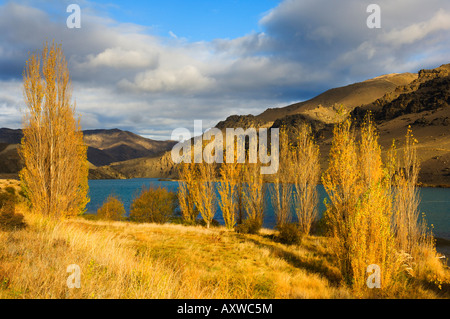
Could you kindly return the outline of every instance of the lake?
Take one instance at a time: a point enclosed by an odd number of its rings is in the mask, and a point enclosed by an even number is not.
[[[176,191],[178,186],[178,182],[170,181],[160,181],[155,178],[143,178],[139,179],[113,180],[89,180],[89,195],[91,200],[87,207],[87,213],[95,213],[110,194],[116,194],[122,201],[128,214],[131,203],[134,197],[138,195],[143,186],[161,186],[171,190]],[[444,238],[450,240],[450,188],[420,188],[420,194],[421,200],[420,207],[420,211],[425,213],[429,224],[433,224],[434,228],[434,233],[436,237]],[[265,213],[264,227],[269,228],[273,228],[275,224],[275,217],[270,204],[270,197],[266,195],[267,201],[267,205]],[[323,201],[327,196],[323,186],[319,184],[318,188],[319,194],[319,213],[322,214],[325,209]],[[223,220],[219,208],[214,218],[223,225]]]

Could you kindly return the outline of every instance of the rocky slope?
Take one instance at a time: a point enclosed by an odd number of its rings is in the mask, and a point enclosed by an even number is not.
[[[245,129],[251,127],[263,127],[272,128],[286,126],[292,135],[302,122],[310,122],[322,155],[321,163],[324,170],[326,166],[328,153],[331,145],[333,123],[340,120],[337,112],[340,105],[356,119],[360,121],[368,110],[373,112],[380,135],[379,141],[384,150],[388,149],[393,139],[397,139],[400,150],[408,126],[412,127],[415,136],[418,140],[418,154],[421,164],[420,182],[424,185],[435,186],[450,186],[450,77],[450,63],[431,70],[421,70],[416,74],[411,73],[386,75],[362,82],[330,90],[310,100],[281,108],[269,109],[258,115],[233,115],[218,123],[216,127],[220,129],[241,127]],[[109,166],[129,177],[177,177],[169,152],[160,157],[134,159]]]
[[[370,110],[378,121],[386,121],[405,114],[409,114],[418,113],[429,110],[435,110],[447,107],[450,103],[450,64],[446,64],[435,69],[427,70],[420,70],[418,74],[418,78],[406,85],[400,85],[394,91],[386,93],[384,96],[372,102],[355,108],[352,113],[357,119],[362,119],[365,113]]]
[[[370,103],[377,99],[394,90],[401,85],[406,85],[417,78],[418,74],[408,73],[401,74],[390,74],[381,76],[361,82],[352,84],[342,87],[331,89],[307,101],[297,103],[281,108],[270,108],[256,117],[266,122],[271,122],[289,115],[300,114],[308,115],[313,119],[328,123],[332,123],[336,121],[336,110],[339,105],[343,105],[349,112],[358,106]]]

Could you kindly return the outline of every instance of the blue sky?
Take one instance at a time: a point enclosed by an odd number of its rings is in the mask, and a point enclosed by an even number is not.
[[[381,29],[368,29],[366,22],[368,15],[366,9],[372,0],[336,0],[184,1],[179,0],[159,1],[20,0],[0,1],[0,106],[0,127],[21,128],[23,104],[22,87],[22,74],[29,52],[39,50],[46,39],[61,43],[68,62],[73,85],[73,97],[84,129],[117,128],[131,131],[154,139],[169,139],[173,130],[182,127],[191,129],[195,120],[202,120],[206,129],[231,115],[259,114],[269,107],[280,107],[311,98],[326,90],[390,73],[415,72],[424,68],[433,68],[450,61],[450,0],[378,0],[381,10]],[[81,29],[68,29],[66,6],[75,2],[81,6]]]
[[[152,32],[161,36],[168,36],[170,32],[189,41],[210,41],[217,38],[236,38],[252,32],[260,32],[261,28],[258,23],[264,13],[275,7],[280,2],[276,0],[261,0],[257,1],[245,0],[232,0],[226,1],[208,0],[192,0],[140,1],[113,1],[104,0],[95,2],[102,5],[102,10],[115,20],[125,23],[129,22],[150,27]]]

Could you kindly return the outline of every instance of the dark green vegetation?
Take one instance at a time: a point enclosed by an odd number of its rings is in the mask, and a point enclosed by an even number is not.
[[[24,228],[26,226],[23,215],[15,212],[15,208],[16,204],[20,201],[20,195],[17,193],[15,187],[9,186],[0,191],[0,229],[5,230],[12,230]]]

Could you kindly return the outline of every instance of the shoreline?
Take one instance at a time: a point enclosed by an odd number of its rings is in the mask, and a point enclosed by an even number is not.
[[[442,238],[437,237],[433,237],[435,238],[436,247],[436,251],[442,255],[445,256],[444,261],[445,262],[446,262],[447,267],[450,267],[450,240]]]
[[[446,184],[436,183],[437,184],[423,183],[419,182],[416,186],[422,188],[450,188],[450,184]],[[154,178],[158,180],[159,181],[168,181],[177,182],[180,180],[178,179],[166,177],[135,177],[133,178],[121,178],[121,180],[142,179]],[[19,180],[19,175],[16,173],[0,173],[0,180],[5,180],[10,179],[15,180]],[[113,180],[118,178],[99,179],[95,178],[94,178],[88,179],[90,180]],[[317,184],[320,185],[322,184]]]

